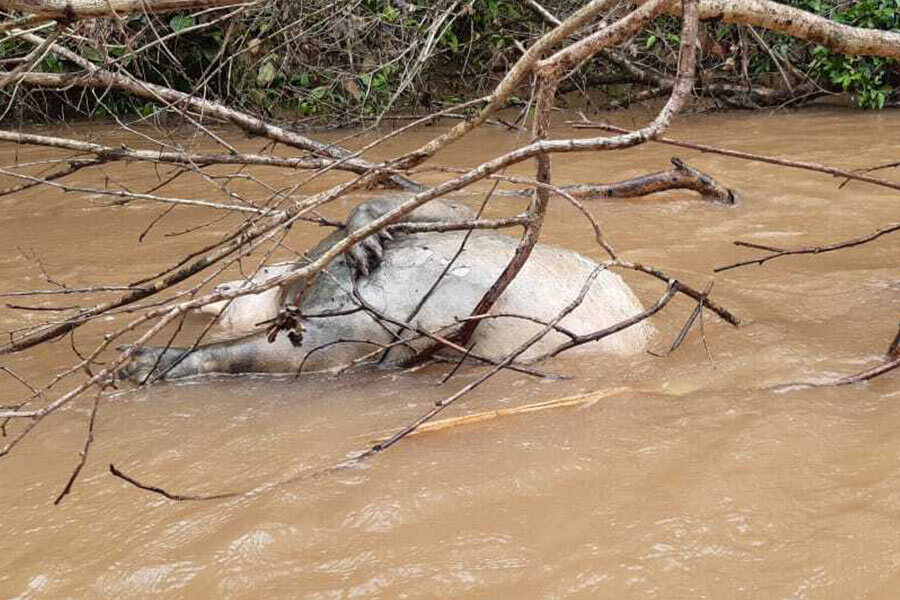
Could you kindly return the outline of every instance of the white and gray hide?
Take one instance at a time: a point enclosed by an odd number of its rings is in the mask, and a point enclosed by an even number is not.
[[[202,346],[186,355],[182,348],[137,348],[131,361],[120,372],[121,377],[139,382],[161,377],[171,379],[213,373],[297,373],[330,369],[347,363],[395,340],[394,335],[413,337],[414,333],[378,319],[360,305],[421,330],[436,331],[468,316],[511,259],[518,243],[514,238],[489,230],[473,231],[464,249],[427,301],[416,311],[417,306],[460,248],[466,232],[447,232],[371,237],[331,263],[308,290],[302,280],[286,289],[278,288],[205,307],[202,312],[219,314],[220,329],[234,338]],[[525,315],[544,321],[552,319],[577,296],[597,264],[577,253],[541,243],[490,312]],[[643,311],[642,305],[618,274],[605,270],[600,273],[580,305],[559,324],[577,334],[587,334],[610,326]],[[540,324],[517,318],[502,317],[483,320],[474,331],[472,353],[494,359],[502,359],[542,328]],[[645,321],[597,342],[582,345],[581,351],[627,355],[644,351],[652,327]],[[301,296],[302,341],[289,339],[289,332],[279,331],[271,343],[259,325],[275,317],[285,301],[290,302]],[[406,221],[433,222],[472,218],[467,208],[433,201],[407,216]],[[360,205],[350,216],[346,229],[355,230],[395,207],[406,198],[391,195]],[[518,358],[526,362],[542,356],[569,339],[554,330]],[[232,281],[224,286],[246,286],[300,267],[304,263],[286,263],[267,266],[249,280]],[[401,362],[429,342],[420,339],[392,349],[383,363]],[[346,235],[342,229],[325,238],[307,257],[313,260]],[[444,329],[442,335],[447,336],[454,330]]]

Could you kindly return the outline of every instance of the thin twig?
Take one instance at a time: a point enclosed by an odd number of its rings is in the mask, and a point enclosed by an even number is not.
[[[754,264],[761,265],[770,260],[785,256],[807,254],[820,254],[857,246],[876,240],[882,236],[893,232],[900,231],[900,223],[895,223],[879,229],[867,235],[827,245],[810,247],[802,247],[790,249],[784,249],[747,242],[735,241],[733,245],[767,251],[771,253],[758,259],[746,260],[715,268],[714,273]]]
[[[703,307],[712,288],[714,282],[711,280],[704,290],[701,298],[682,327],[672,344],[666,351],[660,353],[648,351],[649,354],[658,357],[665,357],[677,350],[682,344],[694,323],[699,317],[701,320],[701,328],[703,327],[702,320]],[[705,337],[701,334],[703,338],[704,345],[706,345]]]
[[[96,418],[102,394],[104,388],[101,385],[98,389],[94,399],[90,414],[87,432],[83,448],[79,454],[79,461],[70,476],[65,486],[54,501],[54,505],[59,505],[66,496],[70,493],[77,478],[86,462],[89,450],[94,440],[94,430]]]

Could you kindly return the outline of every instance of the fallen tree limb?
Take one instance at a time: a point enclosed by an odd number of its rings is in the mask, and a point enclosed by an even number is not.
[[[900,183],[865,175],[857,172],[821,164],[801,161],[796,161],[695,143],[660,136],[650,139],[654,142],[696,150],[706,153],[711,153],[758,162],[824,173],[839,177],[865,182],[893,189],[900,190]],[[592,122],[585,118],[581,121],[570,121],[566,123],[577,129],[598,129],[626,135],[630,130],[605,123]]]
[[[0,190],[0,196],[4,196],[22,191],[66,177],[85,168],[97,166],[104,162],[98,159],[72,159],[67,161],[68,166],[63,168],[56,172],[39,178],[33,178],[21,184],[8,187]]]
[[[325,166],[362,174],[377,169],[374,164],[362,159],[352,157],[350,152],[339,147],[319,143],[297,133],[250,115],[201,98],[162,86],[130,79],[118,74],[98,70],[88,74],[50,73],[25,73],[18,76],[23,82],[33,86],[58,89],[73,86],[104,89],[117,89],[157,101],[163,100],[177,107],[181,105],[213,118],[232,123],[252,135],[257,135],[296,148],[335,160]],[[391,174],[390,178],[406,189],[422,189],[420,186],[397,174]],[[6,73],[0,73],[1,78]]]
[[[655,193],[676,189],[684,189],[696,191],[708,200],[726,204],[734,204],[738,196],[735,191],[720,184],[707,174],[687,165],[674,156],[671,160],[674,167],[670,170],[653,173],[610,184],[582,184],[563,186],[558,188],[576,198],[590,200],[612,198],[622,199],[643,197]],[[533,189],[523,189],[505,193],[526,196],[533,194]]]
[[[767,0],[700,0],[699,6],[700,20],[757,26],[823,46],[842,54],[900,58],[900,32],[876,30],[842,24],[791,6]],[[669,14],[681,16],[681,8],[677,3],[668,6]],[[643,5],[650,0],[632,0],[632,4]]]
[[[67,22],[86,19],[115,16],[120,17],[136,14],[173,12],[218,7],[257,4],[255,0],[0,0],[0,9],[7,11],[16,11],[39,17]]]
[[[699,303],[703,303],[704,307],[710,310],[720,318],[733,326],[738,326],[742,323],[738,317],[723,306],[712,300],[702,291],[696,289],[680,281],[677,280],[676,291],[691,298]],[[663,282],[669,283],[674,280],[666,274],[654,267],[639,263],[619,259],[603,263],[612,268],[619,268],[631,270],[653,276]]]
[[[43,60],[50,48],[62,32],[62,28],[58,26],[52,30],[45,40],[34,48],[30,54],[17,66],[0,78],[0,89],[4,89],[8,83],[19,80],[20,75],[33,69],[36,64]]]
[[[68,192],[77,192],[111,196],[119,199],[114,202],[122,205],[135,200],[147,200],[167,204],[210,208],[220,210],[249,213],[261,215],[269,215],[272,211],[252,206],[235,204],[225,204],[192,199],[163,197],[158,195],[129,192],[121,190],[100,189],[66,185],[54,182],[49,178],[41,178],[13,172],[6,169],[0,168],[0,175],[23,179],[35,185],[42,184]]]

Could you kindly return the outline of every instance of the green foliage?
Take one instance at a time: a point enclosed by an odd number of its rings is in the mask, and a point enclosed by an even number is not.
[[[56,55],[48,54],[43,60],[41,64],[43,72],[58,73],[65,72],[65,65]]]
[[[779,87],[785,60],[826,90],[851,93],[861,108],[880,109],[897,96],[900,84],[897,61],[874,57],[854,57],[841,55],[823,47],[790,37],[758,28],[753,31],[765,40],[769,50],[759,44],[745,27],[732,24],[707,22],[704,27],[710,38],[704,40],[701,66],[705,76],[722,81],[745,84],[742,61],[746,58],[751,83],[765,87]],[[900,0],[781,0],[785,4],[814,13],[844,24],[873,29],[900,30]],[[638,36],[637,58],[658,72],[670,74],[674,71],[680,25],[676,20],[664,17],[658,20],[647,30]],[[802,76],[793,82],[803,83]],[[773,74],[779,83],[773,83]],[[778,57],[779,65],[772,59]]]
[[[392,23],[396,22],[399,18],[400,14],[398,10],[391,4],[387,4],[384,8],[381,14],[382,19],[388,23]]]
[[[849,57],[836,54],[822,47],[817,47],[812,51],[815,58],[812,64],[813,68],[824,75],[832,83],[841,87],[843,91],[852,92],[856,95],[859,106],[866,108],[883,108],[886,100],[893,91],[893,87],[884,83],[886,61],[876,57]]]
[[[330,89],[326,86],[318,86],[309,91],[299,103],[299,108],[300,114],[304,116],[309,115],[315,115],[326,111],[328,97],[330,94]]]
[[[267,61],[262,63],[259,69],[256,80],[259,87],[267,87],[277,78],[277,70],[272,61]]]
[[[811,51],[812,59],[809,65],[813,73],[840,87],[844,91],[854,93],[860,106],[864,108],[882,108],[895,89],[897,62],[876,57],[852,57],[839,54],[818,45]],[[900,0],[861,0],[831,7],[822,0],[801,0],[800,7],[842,23],[861,27],[896,31],[900,26]]]
[[[174,32],[179,32],[194,26],[196,24],[195,20],[192,16],[182,15],[176,15],[169,20],[170,26]]]
[[[444,14],[449,3],[443,0],[400,2],[393,0],[363,0],[351,4],[322,0],[287,1],[260,3],[227,20],[218,12],[129,16],[116,26],[88,25],[67,45],[95,64],[109,64],[145,80],[194,94],[201,88],[203,96],[251,111],[348,122],[381,114],[396,95],[395,111],[409,106],[462,101],[491,90],[521,55],[521,51],[549,28],[542,18],[522,0],[462,0],[451,14]],[[804,42],[757,28],[775,55],[784,58],[825,88],[852,93],[862,107],[879,108],[896,99],[900,83],[896,62],[872,57],[846,57]],[[748,36],[746,29],[730,24],[707,22],[702,67],[705,80],[744,84],[742,59],[746,57],[753,85],[777,86],[780,76],[770,53]],[[895,30],[900,28],[900,0],[781,0],[789,4],[855,26]],[[681,22],[675,17],[661,17],[619,51],[654,72],[671,77],[676,65]],[[95,114],[155,115],[154,104],[117,92],[103,94],[102,105],[91,106],[71,93],[72,105]],[[623,72],[602,60],[592,60],[565,83],[588,89],[591,78],[613,80]],[[0,40],[0,58],[21,58],[34,47],[16,38]],[[584,0],[542,0],[541,4],[560,18],[582,7]],[[49,72],[77,71],[77,67],[49,53],[37,68]],[[439,24],[436,41],[427,58],[420,57],[427,35]]]

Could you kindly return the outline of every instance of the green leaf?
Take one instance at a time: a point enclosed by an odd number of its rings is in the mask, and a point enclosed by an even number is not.
[[[47,54],[43,61],[44,66],[46,70],[50,72],[59,73],[64,72],[64,66],[58,57],[52,54]]]
[[[394,7],[392,5],[388,4],[382,13],[384,20],[390,23],[395,22],[398,18],[400,14],[398,10]]]
[[[650,49],[653,48],[658,40],[657,36],[653,35],[649,36],[646,42],[645,47],[646,49]]]
[[[176,15],[170,19],[170,26],[174,32],[179,32],[195,25],[195,20],[192,16],[184,15]]]
[[[260,68],[257,75],[257,82],[258,86],[263,87],[267,86],[272,83],[276,77],[277,71],[273,63],[266,61]]]
[[[135,110],[138,115],[142,117],[148,117],[152,115],[156,110],[156,105],[152,102],[148,102],[143,104],[135,106]]]
[[[444,39],[448,45],[450,49],[453,54],[457,54],[459,52],[460,46],[459,40],[453,31],[448,28],[444,35]]]

